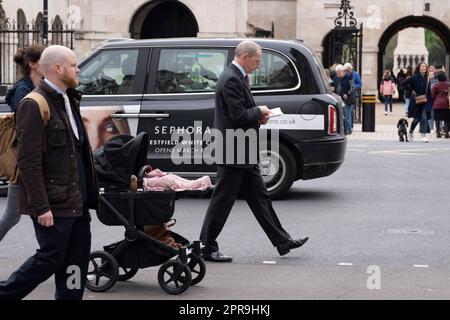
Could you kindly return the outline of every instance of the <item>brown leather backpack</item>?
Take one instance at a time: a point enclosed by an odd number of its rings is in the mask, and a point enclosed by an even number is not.
[[[169,228],[173,226],[177,220],[173,219],[170,222],[157,225],[145,225],[144,228],[144,232],[149,235],[153,238],[165,243],[166,245],[178,248],[182,247],[182,244],[176,242],[172,236],[171,235],[170,230]]]
[[[14,113],[8,113],[0,115],[0,176],[8,179],[10,183],[16,183],[18,178],[19,172],[17,165],[17,140],[15,126]],[[50,112],[48,104],[44,97],[40,94],[33,91],[23,98],[22,101],[25,99],[33,99],[39,106],[40,112],[45,126],[47,126],[50,116]]]

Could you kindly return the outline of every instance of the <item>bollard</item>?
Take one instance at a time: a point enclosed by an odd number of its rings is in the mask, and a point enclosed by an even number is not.
[[[362,116],[362,132],[375,132],[375,113],[376,99],[376,95],[374,94],[363,94],[362,97],[362,105],[363,109]]]

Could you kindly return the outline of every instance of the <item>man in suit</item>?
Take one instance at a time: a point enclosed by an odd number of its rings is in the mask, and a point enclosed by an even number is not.
[[[203,258],[208,261],[219,262],[231,262],[232,258],[221,253],[216,240],[224,225],[233,206],[239,192],[246,200],[257,220],[281,256],[285,255],[292,249],[302,246],[309,238],[294,240],[282,227],[274,210],[268,193],[260,173],[257,162],[258,156],[258,148],[251,153],[252,146],[250,142],[245,146],[245,154],[234,153],[233,157],[228,156],[238,149],[230,150],[229,145],[233,145],[235,137],[228,138],[230,131],[242,130],[246,133],[253,133],[258,136],[259,126],[266,123],[270,114],[270,109],[266,106],[256,106],[252,96],[248,80],[248,74],[259,68],[262,54],[261,46],[252,41],[247,40],[240,43],[236,48],[234,61],[223,71],[218,80],[216,88],[214,128],[222,133],[223,141],[223,159],[217,159],[216,152],[217,174],[216,183],[202,227],[200,238],[204,245],[203,252]],[[241,161],[236,161],[237,157]]]

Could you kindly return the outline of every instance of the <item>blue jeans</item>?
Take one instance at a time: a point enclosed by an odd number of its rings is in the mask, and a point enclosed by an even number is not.
[[[430,128],[430,130],[434,130],[434,109],[432,109],[431,112],[431,117],[428,121],[428,124]]]
[[[392,112],[392,95],[385,95],[383,96],[384,98],[385,108],[385,112],[388,112],[388,104],[389,102],[390,110],[391,114]]]
[[[405,114],[408,114],[408,110],[410,102],[410,98],[406,98],[405,96],[404,100],[405,98]]]
[[[0,220],[0,241],[2,240],[8,231],[20,221],[21,214],[17,212],[17,201],[16,201],[18,189],[18,185],[10,184],[8,188],[8,193],[6,206],[4,214]]]
[[[344,122],[344,131],[346,135],[352,133],[352,106],[347,104],[344,104],[343,108]]]
[[[419,118],[414,118],[413,122],[411,123],[410,132],[414,132],[416,126],[420,123],[420,133],[424,134],[426,133],[430,133],[430,127],[428,121],[430,117],[430,112],[427,111],[425,106],[420,106],[421,110],[421,117]]]

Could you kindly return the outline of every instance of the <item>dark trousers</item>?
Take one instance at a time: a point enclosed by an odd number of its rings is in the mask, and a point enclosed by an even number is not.
[[[8,280],[0,282],[0,300],[15,300],[22,299],[30,293],[40,284],[45,281],[53,275],[55,276],[56,291],[55,296],[55,300],[81,300],[83,296],[85,282],[86,280],[91,244],[90,217],[88,213],[79,218],[54,218],[54,225],[51,227],[44,227],[39,224],[36,218],[32,219],[39,248],[34,255],[27,260],[21,267],[10,276]],[[80,270],[79,274],[73,270]],[[76,275],[81,278],[75,279]]]
[[[248,169],[223,166],[218,166],[216,184],[206,214],[201,231],[200,238],[205,247],[205,251],[218,251],[218,244],[216,240],[223,228],[239,192],[247,202],[255,217],[274,246],[277,246],[290,239],[290,235],[283,229],[279,220],[272,206],[272,203],[260,173],[258,165]]]

